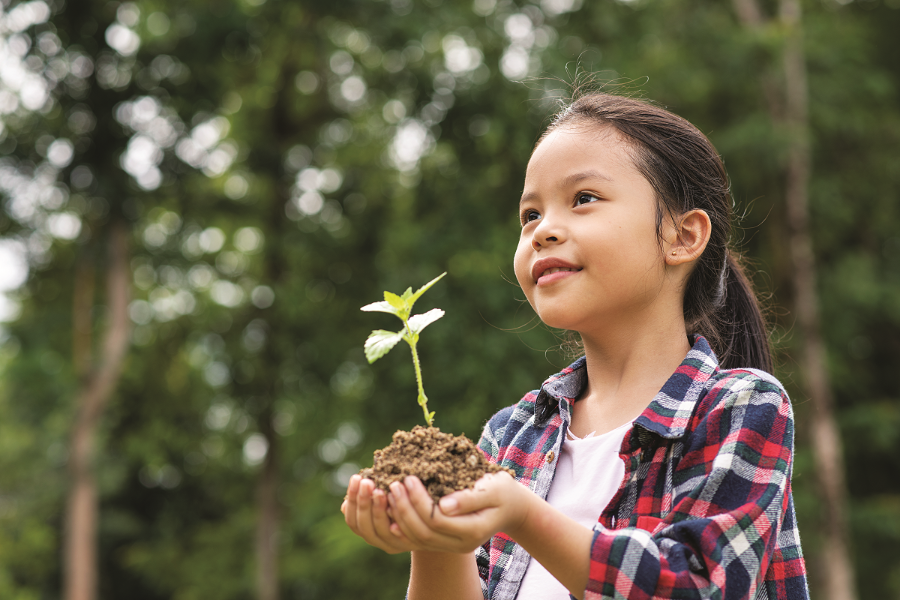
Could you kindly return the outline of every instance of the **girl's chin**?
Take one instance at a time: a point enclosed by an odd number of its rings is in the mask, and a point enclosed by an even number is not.
[[[599,329],[604,330],[612,317],[604,316],[607,312],[598,307],[594,310],[588,312],[583,309],[589,304],[577,302],[561,304],[555,303],[551,306],[542,307],[538,305],[536,311],[538,316],[544,324],[551,328],[572,331],[582,334],[589,333]]]
[[[581,320],[573,319],[573,315],[569,312],[556,310],[547,310],[543,311],[539,311],[538,315],[542,322],[549,327],[556,329],[561,329],[573,331],[579,331],[580,327],[584,323]]]

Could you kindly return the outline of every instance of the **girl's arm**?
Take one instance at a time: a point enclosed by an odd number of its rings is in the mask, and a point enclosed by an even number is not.
[[[448,553],[420,550],[411,552],[411,573],[407,600],[482,600],[483,596],[474,553]]]

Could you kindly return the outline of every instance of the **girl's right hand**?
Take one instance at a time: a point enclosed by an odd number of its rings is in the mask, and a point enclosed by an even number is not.
[[[391,554],[407,552],[416,548],[405,536],[399,536],[391,532],[391,520],[388,514],[388,504],[386,494],[381,490],[376,488],[374,483],[368,479],[364,479],[358,474],[352,476],[349,483],[346,497],[341,506],[341,510],[350,529],[369,544]]]

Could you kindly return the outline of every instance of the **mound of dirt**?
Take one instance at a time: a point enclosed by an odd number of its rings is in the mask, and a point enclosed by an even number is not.
[[[389,446],[375,451],[373,467],[364,469],[359,474],[372,480],[378,488],[387,492],[392,481],[402,481],[409,474],[419,478],[435,501],[452,492],[473,487],[476,481],[486,474],[506,471],[513,474],[511,470],[488,462],[482,453],[469,438],[441,432],[439,428],[417,426],[411,431],[398,431],[393,434],[393,441]]]

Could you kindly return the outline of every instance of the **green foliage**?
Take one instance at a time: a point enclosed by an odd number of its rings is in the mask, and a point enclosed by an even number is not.
[[[49,2],[47,18],[4,33],[12,74],[35,76],[20,90],[3,85],[0,143],[0,237],[28,257],[28,279],[4,293],[10,304],[0,352],[0,598],[58,598],[68,438],[80,376],[72,348],[86,334],[96,357],[104,330],[108,224],[119,219],[131,228],[132,341],[123,376],[97,438],[100,499],[101,598],[253,598],[256,500],[264,459],[273,459],[278,479],[280,583],[284,598],[398,598],[406,590],[408,559],[370,549],[343,527],[338,510],[347,479],[398,429],[418,422],[418,409],[395,398],[414,394],[406,360],[394,353],[371,365],[358,343],[370,329],[356,311],[365,299],[447,269],[446,281],[423,298],[454,314],[454,326],[433,328],[421,360],[445,430],[478,434],[486,419],[566,364],[556,335],[539,325],[510,273],[519,232],[515,209],[530,149],[577,73],[594,72],[609,88],[651,98],[698,124],[725,157],[742,222],[735,242],[760,269],[757,285],[769,299],[781,361],[778,376],[789,386],[798,419],[794,488],[815,598],[822,516],[809,453],[808,403],[800,393],[782,198],[785,133],[772,123],[762,81],[780,73],[781,30],[748,33],[735,19],[731,4],[660,0],[441,2],[437,0],[259,2],[243,0],[115,3],[71,0]],[[900,251],[896,149],[900,143],[898,31],[900,16],[895,0],[804,2],[814,156],[811,201],[822,316],[847,461],[860,597],[896,597],[900,591],[896,551],[900,522],[896,371],[900,350]],[[74,331],[73,294],[77,283],[93,282],[86,330]],[[48,101],[32,109],[20,93],[45,85]],[[111,27],[126,42],[137,34],[140,47],[117,50],[106,39]]]
[[[446,275],[446,271],[423,286],[414,293],[410,287],[400,296],[387,291],[383,292],[385,300],[362,306],[361,311],[387,312],[396,316],[403,322],[403,328],[399,333],[382,330],[374,330],[367,339],[364,345],[365,355],[370,364],[387,354],[400,340],[406,341],[410,347],[418,388],[418,404],[422,407],[427,425],[431,428],[435,412],[429,412],[427,408],[427,397],[424,392],[420,364],[417,347],[421,331],[431,323],[439,319],[444,315],[444,311],[438,308],[431,309],[426,313],[410,316],[415,302],[438,281]]]

